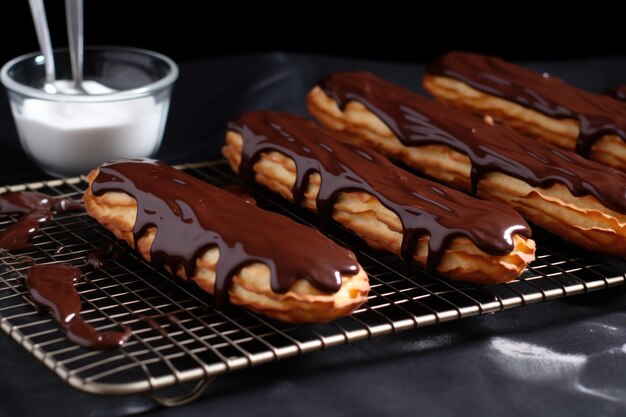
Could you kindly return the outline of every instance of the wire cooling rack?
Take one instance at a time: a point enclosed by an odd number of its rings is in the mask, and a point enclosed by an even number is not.
[[[416,267],[407,272],[398,257],[370,249],[355,235],[337,227],[331,227],[330,237],[354,250],[370,278],[371,290],[367,303],[351,316],[323,325],[292,325],[278,322],[239,308],[214,309],[210,296],[194,286],[176,279],[144,262],[132,251],[94,272],[86,267],[86,257],[94,249],[111,240],[113,236],[82,211],[56,216],[34,239],[32,248],[12,253],[0,250],[0,327],[35,357],[73,387],[90,393],[115,394],[147,393],[162,404],[175,405],[190,401],[200,394],[212,378],[220,374],[330,347],[400,331],[572,295],[623,284],[626,261],[614,257],[586,252],[540,230],[533,230],[538,249],[537,258],[519,280],[499,285],[479,286],[440,279]],[[76,285],[82,298],[84,318],[99,330],[114,330],[121,323],[132,328],[133,336],[121,349],[110,351],[89,351],[69,342],[49,314],[39,312],[28,298],[22,282],[28,267],[24,257],[32,257],[36,263],[68,262],[82,269],[86,277]],[[81,177],[0,188],[0,192],[29,189],[79,199],[87,184]],[[181,166],[188,173],[217,185],[235,184],[237,180],[224,162],[208,162]],[[255,196],[260,207],[281,213],[306,224],[316,224],[313,215],[261,189]],[[179,398],[157,397],[156,390],[198,380],[195,387]],[[19,216],[0,216],[0,230],[14,222]]]

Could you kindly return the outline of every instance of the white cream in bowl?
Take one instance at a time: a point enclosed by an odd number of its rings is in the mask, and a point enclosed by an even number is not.
[[[170,99],[162,99],[157,103],[152,95],[123,101],[79,102],[48,101],[35,98],[25,98],[21,106],[13,106],[16,125],[21,142],[26,151],[49,173],[65,175],[84,173],[111,159],[124,157],[126,158],[150,156],[159,148]],[[115,91],[93,81],[84,81],[83,86],[90,94],[109,94]],[[67,93],[70,88],[70,82],[59,81],[55,84],[61,93]]]

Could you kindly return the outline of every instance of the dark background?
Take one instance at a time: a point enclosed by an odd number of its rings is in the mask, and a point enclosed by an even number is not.
[[[551,12],[546,4],[535,5],[529,2],[503,2],[495,6],[479,2],[468,2],[464,7],[443,1],[439,6],[426,2],[393,4],[389,2],[354,2],[350,8],[339,3],[297,2],[286,8],[273,8],[265,2],[252,6],[237,2],[220,2],[219,8],[212,2],[177,1],[87,0],[85,4],[85,43],[92,44],[127,45],[156,50],[170,56],[179,62],[209,57],[278,50],[390,61],[425,62],[451,49],[472,50],[496,55],[515,60],[550,60],[612,55],[626,55],[626,46],[622,15],[611,7],[602,7],[596,2]],[[0,61],[4,62],[15,56],[38,49],[27,0],[12,0],[3,4],[2,13]],[[48,0],[46,4],[54,46],[67,45],[63,1]]]
[[[122,45],[151,49],[168,55],[180,65],[181,76],[174,90],[173,103],[161,149],[156,157],[172,164],[218,157],[218,148],[181,155],[179,149],[191,149],[199,143],[222,134],[230,110],[209,97],[200,97],[201,90],[185,84],[221,73],[218,68],[227,61],[232,64],[242,58],[251,68],[234,68],[244,83],[263,76],[263,71],[274,71],[275,51],[344,59],[355,62],[418,64],[427,62],[450,50],[468,50],[500,56],[513,61],[548,61],[554,63],[591,58],[626,57],[626,45],[621,14],[611,8],[588,4],[550,12],[545,4],[519,3],[502,3],[496,6],[473,2],[461,6],[442,2],[437,4],[422,2],[395,4],[388,2],[354,3],[348,6],[341,3],[295,2],[282,8],[270,6],[264,2],[251,6],[236,2],[205,2],[185,1],[85,0],[85,44],[90,45]],[[0,177],[3,184],[33,181],[48,177],[23,153],[4,92],[0,85]],[[27,0],[3,1],[0,15],[0,65],[14,57],[39,49]],[[60,0],[45,0],[53,47],[67,46],[64,2]],[[229,79],[213,80],[220,91],[238,77],[230,72]],[[197,120],[204,120],[203,129],[186,129],[187,124],[197,125]],[[227,100],[233,101],[228,92],[222,91]],[[615,86],[607,80],[601,85]],[[204,74],[194,74],[202,69]]]

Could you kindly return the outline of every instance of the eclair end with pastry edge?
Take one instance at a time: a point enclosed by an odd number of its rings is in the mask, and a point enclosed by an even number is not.
[[[326,322],[349,314],[365,302],[369,288],[367,275],[351,253],[316,231],[277,214],[263,211],[227,192],[156,161],[127,161],[135,165],[129,170],[127,165],[106,164],[88,174],[89,185],[83,197],[88,214],[119,238],[124,240],[146,260],[164,268],[181,279],[193,281],[203,290],[229,302],[283,321],[292,322]],[[171,195],[164,191],[169,187],[175,188]],[[131,171],[140,166],[140,173]]]
[[[575,151],[590,159],[626,171],[626,104],[608,97],[580,89],[561,80],[552,74],[532,71],[522,66],[491,56],[465,52],[450,52],[428,65],[423,81],[423,87],[438,100],[452,107],[480,115],[488,115],[525,135],[536,138],[566,150]]]

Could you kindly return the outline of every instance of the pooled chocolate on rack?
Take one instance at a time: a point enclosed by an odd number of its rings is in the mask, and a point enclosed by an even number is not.
[[[80,314],[82,307],[79,295],[74,285],[82,276],[81,270],[71,265],[64,263],[56,264],[34,265],[28,270],[26,283],[31,299],[39,306],[51,312],[54,318],[60,325],[69,340],[81,346],[91,349],[110,349],[122,346],[131,334],[130,328],[124,326],[121,332],[113,331],[99,332],[91,325],[83,320]]]
[[[83,207],[81,204],[70,199],[51,196],[37,192],[28,191],[4,193],[0,195],[0,214],[23,214],[23,216],[15,223],[0,232],[0,249],[11,250],[18,250],[30,246],[30,241],[39,231],[42,225],[51,220],[54,214],[77,210]]]

